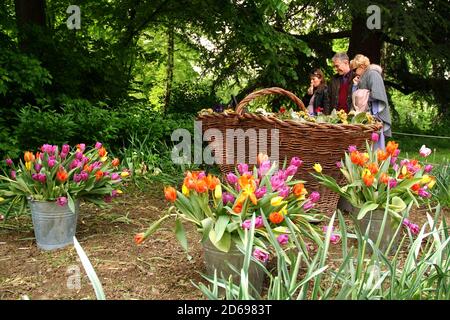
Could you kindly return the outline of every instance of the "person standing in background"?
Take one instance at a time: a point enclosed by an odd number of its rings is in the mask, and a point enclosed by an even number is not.
[[[380,137],[375,147],[384,149],[385,145],[385,137],[392,137],[390,111],[386,92],[384,82],[382,76],[382,68],[378,65],[374,64],[370,64],[370,60],[365,56],[358,53],[350,63],[350,67],[356,73],[355,83],[359,89],[365,89],[369,91],[368,108],[372,114],[383,123],[383,127],[380,133]]]
[[[306,107],[310,115],[316,115],[320,112],[327,114],[329,114],[331,110],[330,109],[328,90],[323,72],[319,69],[313,69],[310,75],[310,86],[308,89],[307,93],[302,100]]]
[[[337,53],[332,57],[333,65],[337,73],[337,74],[333,76],[328,87],[330,106],[330,113],[332,109],[343,110],[348,113],[352,108],[352,88],[354,73],[351,69],[349,63],[349,56],[345,53]]]

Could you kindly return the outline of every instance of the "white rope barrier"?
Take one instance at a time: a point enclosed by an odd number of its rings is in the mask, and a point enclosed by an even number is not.
[[[427,135],[413,134],[397,132],[391,132],[394,134],[410,136],[425,137],[435,138],[446,139],[450,139],[450,137],[442,136],[435,136]]]

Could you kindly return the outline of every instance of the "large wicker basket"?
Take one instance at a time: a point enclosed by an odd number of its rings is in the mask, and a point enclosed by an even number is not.
[[[253,92],[242,100],[238,105],[235,113],[217,113],[201,115],[196,119],[202,122],[202,133],[209,129],[217,129],[225,136],[226,129],[241,129],[245,130],[252,129],[279,129],[279,157],[280,161],[296,156],[303,160],[303,164],[295,177],[307,181],[307,188],[309,192],[315,190],[320,192],[321,198],[317,208],[326,214],[331,214],[335,211],[339,199],[338,195],[320,185],[310,174],[315,163],[320,163],[325,173],[340,181],[342,177],[340,172],[335,163],[342,159],[349,145],[355,145],[359,148],[364,148],[365,140],[370,138],[372,133],[381,129],[382,123],[368,125],[362,124],[338,124],[303,122],[292,120],[281,120],[271,116],[265,116],[252,113],[245,113],[244,108],[249,102],[258,97],[271,94],[280,94],[289,97],[302,110],[306,110],[304,105],[300,99],[292,93],[281,88],[274,87]],[[229,150],[236,150],[238,141],[234,138],[233,145],[228,144],[226,138],[222,146],[222,153],[216,149],[215,159],[221,159],[220,169],[223,174],[233,171],[237,161],[237,154],[235,154],[233,164],[224,164]],[[259,142],[253,139],[245,138],[245,160],[249,162],[249,146],[257,147]],[[266,152],[271,155],[270,149],[271,137],[268,133],[267,138],[268,142]]]

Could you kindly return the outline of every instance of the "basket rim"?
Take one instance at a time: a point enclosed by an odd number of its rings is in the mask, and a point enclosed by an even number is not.
[[[250,120],[250,119],[266,121],[266,122],[271,123],[275,122],[281,125],[286,124],[293,126],[304,127],[319,127],[340,128],[340,129],[344,128],[348,129],[357,128],[378,129],[376,130],[382,129],[383,125],[379,120],[372,124],[366,124],[358,123],[346,124],[340,123],[336,124],[332,123],[302,122],[297,121],[290,119],[280,119],[273,116],[269,116],[261,115],[253,113],[247,113],[240,115],[234,112],[232,113],[217,113],[215,112],[211,114],[198,115],[195,119],[200,120],[211,118],[235,118],[241,120]]]

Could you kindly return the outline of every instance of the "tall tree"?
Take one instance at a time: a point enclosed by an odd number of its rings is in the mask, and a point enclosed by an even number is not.
[[[46,20],[45,9],[46,5],[45,0],[14,0],[15,6],[16,20],[19,33],[19,44],[20,48],[24,51],[28,51],[30,48],[30,42],[33,41],[32,32],[34,28],[39,27],[46,27]]]

